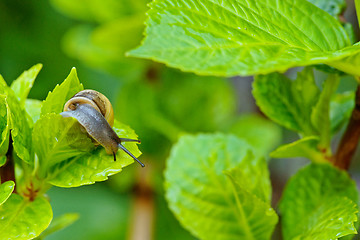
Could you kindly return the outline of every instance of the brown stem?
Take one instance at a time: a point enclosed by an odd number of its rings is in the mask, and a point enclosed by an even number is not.
[[[3,183],[10,180],[15,182],[15,175],[14,168],[15,166],[13,156],[13,149],[11,135],[10,133],[9,140],[9,145],[8,150],[6,154],[6,163],[1,167],[0,168],[0,173],[1,183]],[[13,192],[16,193],[16,185]]]
[[[348,125],[339,145],[335,156],[334,165],[341,169],[348,170],[353,156],[356,150],[360,136],[360,87],[359,85],[356,92],[355,101],[355,108],[354,108]]]
[[[153,240],[153,228],[155,212],[154,195],[152,188],[149,182],[149,178],[151,170],[151,166],[147,165],[146,168],[139,169],[142,171],[138,175],[139,179],[137,184],[134,190],[134,202],[132,212],[132,218],[130,226],[130,231],[129,240]]]

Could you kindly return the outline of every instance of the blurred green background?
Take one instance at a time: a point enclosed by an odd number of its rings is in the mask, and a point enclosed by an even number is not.
[[[51,240],[64,239],[90,240],[101,239],[135,239],[178,240],[195,239],[187,231],[182,228],[167,207],[163,192],[163,169],[172,144],[184,133],[213,132],[229,132],[245,138],[256,147],[265,144],[269,152],[281,143],[283,132],[287,143],[291,141],[297,136],[284,130],[261,116],[255,106],[251,93],[251,78],[237,79],[226,79],[211,77],[202,77],[168,68],[163,65],[149,61],[125,57],[125,52],[140,44],[143,32],[147,0],[64,0],[36,1],[2,0],[0,4],[0,72],[8,83],[37,62],[44,65],[28,97],[42,100],[55,85],[63,81],[73,67],[77,68],[78,75],[85,88],[97,90],[106,95],[113,103],[116,118],[129,125],[135,130],[142,142],[140,148],[143,154],[140,158],[147,166],[143,170],[135,163],[108,181],[78,188],[68,189],[52,188],[48,194],[56,217],[69,212],[80,213],[80,219],[67,228],[53,234],[46,238]],[[281,190],[287,178],[306,161],[272,160],[274,191],[274,201],[279,198]]]

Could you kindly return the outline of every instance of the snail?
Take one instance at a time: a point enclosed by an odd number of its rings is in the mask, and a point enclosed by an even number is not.
[[[122,142],[135,142],[140,143],[140,141],[136,139],[120,138],[115,132],[112,127],[114,122],[114,115],[112,106],[109,100],[102,94],[94,90],[82,90],[76,94],[65,103],[63,112],[59,113],[64,117],[74,117],[81,124],[89,135],[99,144],[103,146],[108,154],[112,154],[114,157],[114,161],[116,161],[116,152],[120,148],[135,160],[144,168],[144,164],[139,160],[127,149],[122,144]]]

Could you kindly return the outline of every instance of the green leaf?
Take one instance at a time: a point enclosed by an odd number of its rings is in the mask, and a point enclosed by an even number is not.
[[[0,94],[0,157],[6,153],[8,149],[9,139],[9,134],[10,116],[6,100],[6,96]],[[0,167],[1,166],[4,164],[1,164],[2,161],[0,161]]]
[[[28,115],[20,104],[11,88],[7,86],[5,81],[0,74],[0,113],[2,118],[0,121],[0,129],[1,133],[0,146],[0,156],[6,153],[8,148],[9,141],[8,136],[11,129],[11,135],[13,142],[14,150],[19,157],[23,160],[28,163],[32,162],[32,157],[31,146],[31,130],[28,121]],[[5,162],[3,157],[1,162]]]
[[[316,6],[330,14],[332,16],[337,18],[345,9],[346,7],[346,1],[344,0],[307,0]]]
[[[146,24],[145,38],[141,46],[133,50],[128,54],[132,56],[146,58],[158,61],[185,71],[190,71],[200,74],[226,76],[264,74],[276,71],[284,71],[292,67],[332,61],[360,50],[358,46],[343,49],[351,44],[345,30],[335,18],[307,1],[285,0],[280,2],[276,0],[259,1],[253,0],[200,0],[195,2],[191,0],[178,1],[172,0],[156,0],[151,3]]]
[[[44,177],[46,172],[52,166],[63,161],[88,153],[95,148],[92,141],[84,131],[75,118],[65,118],[58,114],[52,113],[48,114],[44,115],[35,123],[32,136],[34,145],[34,150],[38,157],[41,177]]]
[[[16,194],[12,194],[8,200],[4,204],[0,206],[0,239],[8,239],[25,240],[32,239],[36,237],[43,231],[48,227],[53,216],[51,207],[47,199],[43,197],[38,197],[33,201],[31,202]]]
[[[26,99],[25,103],[25,107],[26,111],[31,118],[33,123],[35,123],[40,118],[41,110],[43,102],[39,100],[35,99]]]
[[[234,168],[229,170],[224,170],[224,172],[231,181],[237,191],[240,188],[248,192],[253,194],[263,202],[269,204],[270,204],[271,200],[271,189],[269,173],[267,167],[267,163],[263,157],[255,157],[254,153],[248,151],[246,156],[242,160],[240,164]]]
[[[45,115],[47,113],[58,113],[62,112],[65,102],[68,100],[79,91],[83,90],[83,86],[79,81],[75,68],[72,68],[71,72],[70,73],[66,79],[61,84],[56,86],[53,91],[49,93],[44,102],[41,111],[41,115]]]
[[[0,156],[0,167],[4,165],[6,162],[7,158],[4,154],[3,156]]]
[[[53,233],[63,229],[74,223],[74,222],[78,220],[79,216],[79,214],[75,213],[66,213],[54,219],[49,226],[45,231],[41,233],[40,238],[40,239],[44,239],[47,236]]]
[[[121,150],[117,151],[116,157],[117,161],[114,161],[113,155],[108,155],[100,145],[99,147],[85,155],[83,155],[69,159],[53,166],[50,172],[48,181],[53,185],[61,187],[75,187],[83,185],[92,184],[98,181],[103,181],[107,180],[109,176],[113,175],[121,171],[125,167],[134,162],[134,161],[131,157]],[[115,121],[113,128],[120,137],[127,138],[137,139],[137,136],[131,128],[117,121]],[[136,143],[127,142],[123,144],[131,153],[137,157],[141,155]]]
[[[356,186],[345,171],[339,170],[328,164],[311,164],[301,170],[288,182],[281,201],[279,207],[282,214],[282,225],[284,240],[303,239],[310,239],[314,240],[319,239],[337,239],[343,236],[356,233],[354,222],[358,220],[356,214],[358,211],[356,204],[358,201],[358,194]]]
[[[336,90],[338,86],[339,81],[339,77],[332,73],[324,83],[324,87],[320,94],[318,102],[315,105],[311,114],[311,121],[313,125],[319,133],[320,139],[319,146],[327,149],[330,148],[331,134],[330,111],[330,103],[332,96]]]
[[[355,93],[351,91],[352,92],[347,92],[339,94],[335,94],[332,98],[330,104],[330,111],[331,129],[334,134],[343,124],[347,123],[347,122],[350,117],[355,106]]]
[[[163,194],[157,194],[154,199],[155,201],[155,209],[156,223],[154,227],[154,235],[153,239],[160,240],[167,240],[171,235],[171,240],[198,240],[194,236],[181,226],[179,222],[172,213],[169,209],[166,201],[165,196],[160,196]]]
[[[261,111],[267,115],[270,119],[279,124],[294,131],[296,131],[305,135],[312,135],[313,129],[310,123],[309,113],[310,106],[313,105],[314,99],[314,95],[317,93],[311,85],[304,79],[293,82],[283,74],[275,73],[267,75],[262,75],[256,76],[253,85],[253,94],[256,100],[257,105],[260,107]],[[314,81],[312,84],[315,85]],[[306,87],[310,90],[304,88]]]
[[[230,128],[229,132],[236,135],[242,139],[246,140],[246,142],[252,145],[256,152],[262,155],[266,155],[277,146],[280,144],[282,137],[282,132],[279,126],[268,120],[262,117],[252,114],[240,116],[236,121]]]
[[[25,103],[25,101],[31,89],[36,78],[42,67],[42,64],[37,64],[32,67],[28,70],[23,72],[16,80],[12,82],[11,87],[11,88],[14,92],[21,106],[23,107]]]
[[[0,185],[0,206],[9,198],[15,188],[15,183],[12,181],[7,181],[1,184]]]
[[[100,47],[107,52],[115,57],[116,54],[118,54],[117,58],[125,58],[125,52],[135,47],[140,43],[142,37],[142,33],[144,29],[143,24],[145,20],[145,11],[144,13],[132,16],[122,17],[114,21],[104,24],[97,28],[92,32],[91,39],[95,45]]]
[[[360,1],[358,0],[353,1],[355,2],[356,11],[359,27],[360,25],[360,20],[359,22],[360,16]]]
[[[351,23],[347,22],[343,23],[343,26],[348,35],[350,39],[351,44],[355,44],[357,42],[357,38],[353,27]]]
[[[303,70],[297,73],[297,78],[292,83],[292,94],[295,100],[294,104],[295,103],[299,109],[302,116],[306,119],[310,116],[313,110],[314,105],[318,102],[320,91],[315,82],[313,70],[311,67],[305,67]]]
[[[338,60],[326,62],[325,63],[331,66],[349,74],[352,75],[356,76],[360,76],[360,53],[356,51],[354,51],[353,54],[350,55],[342,58]],[[360,44],[358,43],[353,46],[360,46]]]
[[[20,104],[13,92],[9,87],[8,89],[8,95],[6,99],[7,104],[10,111],[10,118],[11,138],[12,136],[14,150],[19,157],[21,159],[28,163],[33,164],[32,140],[31,135],[31,130],[28,119],[30,118],[23,107]]]
[[[277,216],[270,206],[270,197],[271,190],[266,162],[263,158],[256,157],[251,153],[252,149],[246,142],[231,135],[215,134],[201,134],[196,136],[185,135],[180,138],[178,143],[172,149],[165,172],[165,182],[166,196],[170,208],[183,226],[199,239],[269,239],[277,220]]]
[[[243,228],[245,232],[245,239],[271,239],[271,235],[274,228],[278,221],[278,217],[275,211],[271,208],[269,203],[264,202],[263,199],[259,199],[256,195],[249,194],[247,187],[243,182],[239,183],[242,179],[238,177],[242,177],[245,174],[241,174],[238,176],[233,171],[229,171],[228,175],[234,187],[235,196],[239,215],[243,218],[246,218],[248,222]],[[259,220],[259,216],[262,216],[260,222]],[[255,205],[258,207],[251,207]]]
[[[294,142],[280,146],[277,149],[270,153],[271,158],[282,158],[303,157],[307,158],[315,162],[324,162],[328,161],[321,152],[319,152],[318,146],[319,142],[319,138],[316,136],[308,136]]]
[[[6,94],[7,92],[8,87],[6,82],[2,76],[1,74],[0,76],[0,94]]]

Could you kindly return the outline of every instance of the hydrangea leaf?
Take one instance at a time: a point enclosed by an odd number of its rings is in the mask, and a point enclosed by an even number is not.
[[[317,86],[315,84],[312,77],[312,84],[306,84],[307,81],[305,77],[300,81],[295,82],[286,77],[285,75],[277,73],[273,73],[268,75],[260,75],[256,77],[253,86],[253,94],[260,109],[271,119],[277,123],[287,128],[305,135],[313,135],[314,130],[310,122],[310,107],[314,105],[314,95],[316,96],[320,91],[310,90]]]
[[[286,187],[281,201],[279,206],[282,216],[282,228],[284,240],[301,239],[337,239],[347,235],[357,233],[353,223],[357,221],[357,216],[358,208],[356,204],[358,203],[358,194],[356,186],[345,171],[340,170],[328,164],[310,164],[291,178]]]
[[[83,185],[92,184],[98,181],[104,181],[108,179],[108,177],[122,171],[123,168],[134,162],[134,161],[131,157],[121,150],[117,151],[115,162],[112,155],[108,155],[103,148],[100,146],[87,154],[72,158],[55,165],[50,169],[49,182],[53,185],[61,187],[75,187]],[[131,128],[117,121],[115,121],[113,128],[119,137],[137,139],[137,136]],[[141,155],[136,143],[127,142],[123,144],[131,153],[137,157]]]
[[[303,71],[299,72],[295,80],[291,80],[284,75],[279,73],[275,73],[256,76],[253,85],[253,94],[259,107],[270,119],[287,128],[297,132],[304,136],[319,136],[319,144],[322,149],[329,149],[331,133],[340,126],[343,121],[349,117],[348,115],[352,108],[351,99],[345,97],[344,93],[339,93],[335,94],[339,80],[336,74],[330,74],[329,79],[324,82],[324,87],[321,92],[315,83],[313,72],[312,68],[306,67]]]
[[[307,0],[316,6],[330,14],[332,16],[337,18],[344,10],[346,7],[346,1],[344,0]]]
[[[30,118],[24,109],[21,105],[12,89],[8,86],[0,74],[0,94],[3,94],[0,97],[1,110],[1,114],[4,118],[0,121],[4,121],[5,117],[5,107],[1,102],[5,101],[1,99],[5,98],[6,108],[7,124],[4,130],[4,123],[0,124],[3,128],[2,133],[0,145],[0,155],[7,151],[8,141],[7,136],[11,129],[11,138],[12,136],[14,150],[19,157],[23,160],[28,163],[32,163],[33,157],[31,146],[32,146],[31,139],[31,129],[28,120]]]
[[[201,134],[196,136],[184,135],[173,148],[167,163],[167,168],[165,172],[165,181],[166,197],[170,208],[182,225],[198,238],[203,239],[269,239],[277,220],[276,214],[269,205],[271,189],[265,160],[252,154],[252,148],[244,141],[232,135],[214,134]]]
[[[312,125],[316,128],[318,132],[320,137],[320,141],[319,143],[320,147],[328,148],[330,147],[331,135],[330,109],[330,102],[332,97],[338,86],[339,82],[339,77],[332,73],[324,83],[324,86],[320,94],[319,99],[313,109],[311,113],[311,118]]]
[[[22,107],[24,107],[25,101],[29,93],[38,74],[42,68],[42,64],[37,64],[32,67],[28,70],[23,72],[16,80],[12,82],[11,87]]]
[[[67,227],[72,224],[79,219],[79,214],[75,213],[66,213],[62,215],[53,219],[53,220],[47,229],[43,232],[41,234],[38,238],[43,239],[47,236],[53,233],[63,229]]]
[[[4,156],[0,156],[0,167],[4,165],[5,164],[7,159],[6,155],[2,155]]]
[[[348,56],[346,56],[338,60],[334,61],[327,62],[327,64],[342,71],[355,76],[360,76],[360,53],[358,52],[354,52],[354,53]],[[360,46],[360,44],[358,43],[353,46]]]
[[[309,159],[315,162],[326,162],[327,160],[321,152],[319,152],[318,146],[319,142],[319,138],[316,136],[308,136],[301,139],[291,143],[283,145],[277,148],[277,149],[270,153],[271,158],[285,158],[300,157],[304,157]]]
[[[41,113],[42,104],[43,102],[39,100],[35,99],[26,99],[25,103],[25,107],[26,111],[29,115],[32,120],[33,124],[34,123],[38,120],[39,120]]]
[[[19,157],[26,162],[32,164],[33,160],[32,142],[31,133],[31,128],[29,122],[30,117],[25,110],[20,104],[13,92],[10,88],[8,88],[6,100],[10,114],[10,120],[11,138],[12,136],[14,150]]]
[[[254,0],[213,0],[209,1],[201,0],[195,2],[190,0],[179,1],[171,0],[156,0],[151,3],[148,13],[149,18],[146,23],[145,37],[141,46],[133,50],[128,54],[132,56],[146,58],[158,61],[185,71],[191,71],[199,74],[224,76],[266,74],[276,71],[284,71],[291,67],[309,65],[319,63],[330,62],[349,55],[360,50],[358,46],[349,47],[350,41],[346,31],[337,20],[326,12],[306,1],[294,0],[285,0],[280,2],[275,0],[258,1]]]
[[[13,191],[15,187],[15,183],[12,181],[7,181],[1,184],[0,185],[0,206],[9,198]]]
[[[68,100],[79,91],[83,90],[83,86],[79,81],[75,68],[73,68],[68,76],[61,84],[56,86],[53,91],[49,93],[44,102],[41,111],[41,115],[45,115],[47,113],[58,113],[62,112],[64,105],[64,103]]]
[[[17,194],[12,194],[6,202],[0,206],[0,239],[8,239],[27,240],[32,239],[36,237],[49,226],[53,215],[51,206],[48,201],[45,197],[38,197],[33,201],[29,201]]]
[[[9,139],[9,128],[10,120],[9,118],[10,116],[6,100],[6,96],[0,94],[0,156],[2,156],[6,153],[8,149]],[[1,161],[0,162],[0,166],[2,166]]]
[[[334,134],[343,124],[347,123],[347,121],[350,117],[353,109],[355,106],[355,92],[349,91],[350,92],[339,93],[334,95],[331,100],[330,105],[330,109],[331,129]]]
[[[32,138],[33,136],[34,150],[38,157],[41,174],[44,178],[46,173],[51,166],[74,157],[88,153],[94,148],[94,144],[88,136],[82,129],[80,124],[73,118],[65,118],[58,114],[52,113],[44,115],[35,123]]]

